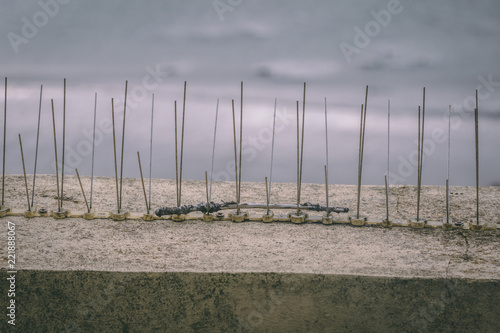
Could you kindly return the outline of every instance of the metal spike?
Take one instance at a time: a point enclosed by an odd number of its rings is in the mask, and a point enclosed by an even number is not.
[[[232,101],[232,106],[233,126],[233,131],[234,147],[235,167],[235,171],[236,191],[237,215],[240,211],[239,208],[239,191],[238,172],[237,153],[236,132],[235,114],[234,105],[234,98]]]
[[[210,203],[209,199],[208,178],[208,173],[209,172],[205,171],[205,179],[206,195],[207,202],[206,206],[207,210],[207,214],[209,214]]]
[[[119,215],[120,211],[120,205],[119,190],[118,177],[117,164],[116,143],[115,119],[114,114],[114,100],[112,97],[111,101],[112,109],[112,117],[113,137],[114,157],[115,177],[116,188],[117,208],[117,212]]]
[[[96,123],[96,117],[97,97],[97,93],[95,93],[94,114],[93,131],[92,152],[91,176],[90,201],[89,212],[90,214],[90,209],[92,209],[93,191],[94,165],[95,147],[95,143]]]
[[[299,111],[299,101],[296,101],[296,105],[297,125],[297,215],[301,214],[300,213],[300,162],[300,157],[299,153],[300,149],[300,142]]]
[[[147,213],[149,216],[149,208],[148,201],[145,188],[141,163],[139,151],[137,151],[137,154],[139,167],[141,178],[141,180],[143,191],[146,207]]]
[[[215,118],[214,133],[213,147],[212,154],[211,168],[210,177],[210,186],[208,202],[211,202],[212,186],[213,175],[214,163],[215,149],[216,143],[217,125],[218,119],[219,99],[217,99],[216,114]]]
[[[1,206],[3,207],[5,203],[4,199],[5,189],[5,165],[6,145],[6,133],[7,113],[7,77],[5,77],[5,87],[4,108],[4,126],[3,137],[4,135],[3,142],[3,158],[2,162],[3,166],[2,171],[2,201]]]
[[[325,140],[326,146],[325,144],[326,155],[325,176],[326,196],[326,205],[328,209],[329,203],[329,195],[328,176],[329,162],[329,158],[328,151],[329,153],[328,144],[328,126],[327,105],[327,99],[325,96]],[[329,216],[331,212],[327,211],[327,216]]]
[[[274,112],[273,119],[273,126],[272,139],[271,158],[271,159],[269,182],[268,200],[270,203],[271,197],[272,177],[273,173],[274,149],[275,135],[276,113],[277,107],[277,98],[275,98]],[[266,213],[269,214],[269,212]]]
[[[238,203],[240,203],[241,197],[241,180],[242,160],[242,138],[243,118],[243,81],[241,81],[241,88],[240,109],[240,132],[239,153],[239,166],[238,187]],[[238,208],[237,213],[237,214],[241,214]]]
[[[178,207],[182,204],[181,198],[182,200],[182,184],[183,164],[183,156],[184,136],[185,114],[186,94],[187,83],[185,80],[184,84],[184,88],[183,109],[182,121],[181,140],[181,147],[180,162],[180,166],[179,187],[179,202]]]
[[[31,207],[35,206],[34,205],[34,201],[35,185],[36,179],[37,159],[38,155],[39,137],[40,125],[41,113],[42,95],[43,85],[41,85],[40,92],[39,109],[38,116],[37,135],[36,140],[35,155],[34,168],[33,179],[32,194]]]
[[[53,124],[54,144],[55,157],[56,175],[57,194],[58,212],[62,211],[61,210],[61,207],[59,197],[60,197],[59,186],[58,168],[57,153],[56,133],[55,119],[54,110],[54,106],[53,99],[51,99],[52,115]]]
[[[66,121],[66,78],[64,78],[64,87],[63,108],[63,126],[62,157],[62,166],[61,187],[61,194],[60,201],[61,201],[60,205],[61,209],[63,207],[64,189],[64,180],[65,160],[65,131],[66,125],[65,127]]]
[[[90,208],[85,195],[85,191],[84,191],[80,177],[77,169],[75,167],[75,170],[80,186],[84,199],[87,209],[88,213],[90,213]]]
[[[126,109],[127,93],[128,81],[126,81],[125,88],[124,110],[123,119],[122,140],[121,158],[120,169],[120,191],[119,198],[119,210],[121,210],[122,206],[122,194],[123,174],[123,168],[124,150],[125,134],[126,114]]]
[[[476,224],[479,225],[479,137],[478,130],[479,132],[478,121],[478,90],[476,90],[476,98],[475,119],[475,140],[476,162]]]
[[[153,128],[154,108],[154,94],[152,94],[152,100],[151,121],[151,127],[150,144],[150,148],[149,175],[149,198],[148,215],[151,208],[151,199],[152,171],[152,167],[153,147]]]
[[[25,165],[24,158],[23,149],[22,145],[21,134],[18,134],[19,139],[20,149],[22,160],[23,171],[25,184],[26,193],[28,206],[28,211],[31,211],[31,208],[29,195],[27,181]]]
[[[174,121],[175,133],[174,131],[175,137],[175,150],[176,178],[176,202],[178,208],[180,206],[179,193],[179,184],[178,165],[179,167],[178,160],[178,148],[177,119],[177,101],[174,101]]]

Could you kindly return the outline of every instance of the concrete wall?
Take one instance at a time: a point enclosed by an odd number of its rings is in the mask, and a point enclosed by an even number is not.
[[[498,332],[500,325],[500,280],[489,280],[393,278],[333,275],[259,273],[136,273],[77,271],[19,271],[16,276],[16,327],[18,332],[212,332],[392,332]],[[1,270],[0,275],[1,305],[7,304],[8,281],[6,270]],[[0,332],[8,332],[6,310],[3,305]]]

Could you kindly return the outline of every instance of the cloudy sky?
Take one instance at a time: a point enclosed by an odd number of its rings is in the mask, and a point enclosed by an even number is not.
[[[111,98],[115,99],[120,140],[125,81],[128,80],[124,176],[138,177],[136,151],[140,151],[144,164],[148,164],[152,95],[155,94],[153,177],[171,178],[175,177],[174,146],[174,100],[178,103],[179,120],[182,112],[183,84],[187,81],[184,157],[184,179],[202,179],[210,166],[216,106],[220,99],[214,177],[219,180],[232,179],[234,167],[231,102],[234,98],[237,114],[240,106],[240,82],[244,81],[243,181],[262,181],[269,173],[271,153],[271,134],[275,97],[277,101],[274,181],[294,182],[296,175],[296,100],[302,103],[303,83],[307,81],[303,181],[322,183],[325,160],[325,96],[328,110],[329,160],[330,183],[356,184],[358,155],[360,105],[364,102],[365,86],[369,85],[363,184],[383,184],[387,166],[387,111],[389,98],[391,105],[391,183],[416,184],[415,160],[417,129],[417,107],[422,104],[422,89],[426,86],[426,150],[423,174],[423,184],[445,184],[447,170],[448,105],[452,105],[451,185],[473,185],[475,181],[473,110],[475,90],[479,89],[480,165],[481,185],[499,184],[500,142],[500,74],[499,69],[500,3],[494,0],[466,1],[326,1],[255,0],[119,1],[42,0],[38,1],[3,1],[0,13],[0,75],[8,77],[7,173],[22,174],[17,134],[22,133],[28,171],[33,169],[40,85],[43,85],[38,173],[54,173],[52,125],[50,99],[54,102],[60,149],[62,137],[63,78],[67,78],[66,127],[66,173],[73,174],[76,166],[82,174],[90,174],[91,158],[90,152],[95,92],[97,97],[96,175],[113,177],[112,140],[110,128]]]

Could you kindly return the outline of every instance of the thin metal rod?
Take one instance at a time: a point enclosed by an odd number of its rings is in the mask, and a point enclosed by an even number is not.
[[[359,205],[361,197],[361,166],[363,162],[363,157],[362,159],[363,153],[363,124],[364,106],[365,105],[361,104],[361,120],[359,126],[359,145],[358,166],[358,197],[356,205],[356,218],[360,219],[359,218]]]
[[[420,174],[421,166],[421,108],[422,107],[418,106],[418,146],[417,177],[417,221],[419,221],[420,213],[419,209],[420,207],[420,182],[421,172]]]
[[[387,150],[387,171],[385,179],[386,187],[386,218],[388,222],[389,220],[389,198],[390,192],[389,194],[390,184],[389,178],[390,172],[390,98],[388,101],[388,129]]]
[[[35,152],[35,157],[34,166],[33,179],[32,194],[31,207],[33,207],[34,203],[34,198],[35,188],[36,178],[37,160],[38,154],[39,138],[40,124],[41,114],[42,94],[43,86],[42,84],[40,89],[39,110],[38,115],[37,134]]]
[[[208,182],[208,173],[209,172],[205,171],[205,182],[206,192],[207,206],[206,204],[207,208],[207,214],[209,213],[210,201],[209,197]]]
[[[28,211],[31,211],[31,208],[29,195],[27,181],[25,165],[24,158],[23,150],[22,145],[21,134],[18,134],[19,138],[20,149],[22,160],[23,170],[25,185],[27,199],[28,207]]]
[[[269,189],[268,194],[269,198],[268,199],[270,203],[271,192],[272,182],[273,168],[274,154],[275,130],[276,117],[277,103],[277,98],[275,98],[274,112],[273,119],[273,129],[272,140],[271,159],[270,171],[269,182]]]
[[[236,132],[235,114],[234,105],[234,98],[232,101],[232,109],[233,125],[233,129],[234,149],[235,167],[235,171],[236,191],[236,196],[237,214],[239,214],[239,191],[238,174],[237,153]]]
[[[300,204],[301,191],[302,179],[303,162],[304,144],[304,140],[305,120],[305,106],[306,86],[306,82],[304,82],[303,99],[303,104],[302,121],[301,140],[300,167],[299,183],[298,200]],[[300,214],[300,211],[297,213]]]
[[[4,202],[5,185],[5,165],[6,145],[6,132],[7,112],[7,77],[5,77],[5,87],[4,108],[4,117],[3,146],[3,158],[2,165],[3,163],[2,174],[2,200],[1,205],[3,208],[5,201]]]
[[[303,97],[303,105],[302,124],[301,144],[300,169],[300,173],[299,192],[299,202],[300,200],[301,190],[302,178],[303,162],[304,142],[305,119],[305,106],[306,86],[306,82],[304,82]]]
[[[266,215],[269,215],[270,210],[269,209],[269,193],[268,182],[268,178],[266,177],[265,176],[266,193]]]
[[[123,119],[122,140],[121,154],[120,173],[120,188],[119,193],[120,191],[119,198],[119,211],[122,207],[122,194],[123,174],[123,168],[124,150],[125,134],[126,114],[126,107],[127,95],[128,81],[126,81],[125,86],[124,110]]]
[[[96,123],[96,119],[97,99],[97,92],[95,93],[94,114],[93,131],[92,152],[91,176],[90,199],[89,212],[90,214],[90,209],[92,208],[93,192],[94,165],[95,147],[95,143]]]
[[[357,203],[357,212],[356,217],[359,218],[360,195],[361,174],[360,171],[361,167],[362,141],[363,118],[364,108],[363,103],[361,106],[361,110],[360,131],[360,135],[358,153],[358,174]]]
[[[300,140],[299,113],[299,101],[296,101],[297,117],[297,215],[301,214],[300,213],[300,196],[299,192],[300,172],[300,153],[299,155],[300,147]]]
[[[329,159],[328,150],[329,152],[328,145],[328,127],[327,106],[327,99],[325,96],[325,140],[326,146],[325,144],[326,150],[326,155],[325,176],[326,196],[326,205],[328,208],[329,204],[329,196],[328,179]],[[329,212],[327,212],[327,216],[330,216]]]
[[[325,176],[326,198],[327,216],[330,216],[330,213],[328,209],[329,207],[329,199],[328,182],[328,174],[327,167],[326,165],[324,166]]]
[[[364,149],[365,135],[366,117],[367,104],[368,90],[368,84],[366,87],[365,99],[364,108],[363,131],[363,136],[362,140],[363,142],[362,146],[361,161],[361,170],[362,172],[364,153]]]
[[[60,205],[61,209],[63,207],[64,189],[64,182],[65,160],[65,131],[66,125],[65,127],[66,121],[66,78],[64,78],[64,83],[63,104],[63,126],[62,157],[62,164],[61,185],[61,192],[60,201],[61,201]]]
[[[211,202],[212,186],[214,163],[215,149],[216,143],[217,125],[218,119],[219,99],[217,99],[216,113],[215,117],[214,134],[213,146],[212,155],[211,167],[210,176],[210,186],[208,202]]]
[[[61,210],[60,202],[59,197],[60,196],[59,187],[58,167],[57,154],[56,132],[55,120],[53,99],[51,99],[52,115],[53,124],[54,144],[55,156],[56,176],[57,194],[58,212],[62,211]]]
[[[479,132],[478,121],[478,90],[476,90],[476,98],[475,119],[475,139],[476,161],[476,222],[478,226],[479,224],[479,137],[478,130]]]
[[[84,197],[84,199],[87,209],[88,213],[90,213],[90,208],[86,198],[85,194],[80,177],[77,169],[75,169],[76,174],[79,182],[83,197]]]
[[[239,166],[238,187],[238,202],[240,201],[241,197],[241,184],[242,156],[242,139],[243,119],[243,81],[241,81],[241,88],[240,109],[240,128],[239,155]],[[238,209],[237,214],[240,214],[240,211]]]
[[[182,123],[181,138],[181,145],[180,162],[180,166],[179,187],[179,206],[181,205],[182,193],[182,183],[183,163],[183,155],[184,137],[185,113],[186,95],[186,91],[187,83],[185,80],[184,84],[184,88],[183,107]]]
[[[176,174],[176,199],[177,207],[181,206],[180,205],[179,198],[179,186],[178,165],[178,145],[177,116],[177,101],[174,101],[174,117],[175,137],[175,154]]]
[[[420,159],[418,173],[419,171],[418,183],[419,181],[418,188],[417,210],[417,222],[419,219],[420,215],[419,215],[421,188],[422,180],[423,158],[424,139],[425,127],[425,87],[423,87],[423,95],[422,116],[421,138],[420,149]]]
[[[422,180],[423,160],[424,156],[423,151],[424,147],[425,127],[425,94],[426,90],[424,86],[423,89],[423,95],[422,116],[422,128],[421,143],[420,150],[421,148],[420,161],[420,173],[419,196],[419,200],[420,202],[420,197],[422,184]]]
[[[387,176],[391,175],[390,174],[390,100],[388,100],[388,129],[387,136],[388,134],[387,141]],[[388,180],[388,186],[389,184],[389,178]]]
[[[450,203],[449,198],[449,186],[450,172],[451,152],[451,105],[449,105],[448,116],[448,150],[447,165],[447,169],[446,190],[446,203],[447,219],[447,223],[449,223],[449,213],[450,209],[449,204]]]
[[[154,94],[152,94],[152,100],[151,121],[151,128],[150,143],[150,147],[149,174],[149,198],[148,202],[149,202],[148,210],[152,209],[151,208],[151,199],[152,179],[152,167],[153,147],[153,128],[154,108]]]
[[[385,183],[386,201],[386,221],[389,221],[389,189],[388,178],[386,174],[385,176]]]
[[[446,179],[446,223],[449,223],[449,179]]]
[[[449,181],[450,177],[450,172],[451,152],[451,105],[449,105],[448,116],[448,145],[447,168],[447,178]]]
[[[120,209],[119,190],[118,178],[117,163],[116,142],[115,126],[114,107],[114,100],[112,97],[111,101],[112,109],[112,116],[113,136],[114,157],[115,181],[116,185],[117,208],[118,215],[120,213]]]
[[[141,178],[141,180],[143,191],[146,207],[147,214],[149,215],[149,211],[150,211],[149,207],[148,200],[145,188],[141,163],[139,151],[137,151],[137,154],[139,167]]]
[[[365,99],[365,103],[361,106],[362,110],[362,129],[360,133],[360,154],[359,158],[358,181],[358,195],[357,210],[357,214],[356,216],[359,220],[359,213],[360,201],[361,189],[362,173],[363,163],[364,149],[365,133],[366,121],[366,117],[368,90],[368,84],[366,87]]]

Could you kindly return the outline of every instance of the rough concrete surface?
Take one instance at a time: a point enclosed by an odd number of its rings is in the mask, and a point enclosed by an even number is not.
[[[248,222],[244,223],[158,220],[154,221],[68,218],[60,220],[49,217],[28,218],[9,216],[0,219],[0,227],[6,235],[8,220],[16,225],[16,261],[18,293],[20,331],[64,331],[73,332],[106,331],[184,331],[190,332],[205,331],[305,332],[336,331],[410,332],[419,331],[493,332],[499,327],[500,271],[500,231],[445,230],[429,228],[419,230],[406,227],[356,227],[338,224],[334,225]],[[404,220],[416,214],[415,186],[393,186],[391,190],[391,217]],[[453,220],[467,222],[475,218],[475,189],[468,187],[452,188],[451,213]],[[425,186],[422,193],[421,214],[430,220],[441,221],[446,213],[443,187]],[[382,186],[363,186],[361,212],[372,219],[382,219],[385,213],[385,194]],[[116,208],[115,179],[96,178],[94,185],[94,208],[98,211],[109,211]],[[481,220],[499,224],[500,187],[481,188]],[[140,179],[124,179],[123,204],[125,209],[145,213],[145,206]],[[39,176],[37,182],[35,204],[51,209],[56,207],[55,176]],[[175,205],[175,185],[172,180],[155,180],[153,182],[152,208]],[[25,183],[19,175],[6,178],[6,204],[18,208],[26,207]],[[83,211],[85,204],[75,177],[67,177],[65,181],[64,208]],[[356,186],[330,186],[331,205],[355,208]],[[204,182],[186,181],[183,185],[183,204],[197,204],[205,201]],[[291,203],[295,201],[295,184],[275,183],[273,187],[272,203]],[[263,184],[242,183],[242,202],[265,202],[265,188]],[[303,202],[325,203],[324,186],[304,183],[302,191]],[[215,183],[212,199],[217,202],[234,200],[234,183]],[[1,290],[6,289],[7,246],[0,247]],[[90,180],[84,176],[83,183],[88,195]],[[90,305],[97,296],[101,305]],[[2,333],[6,324],[4,319],[0,324]]]

